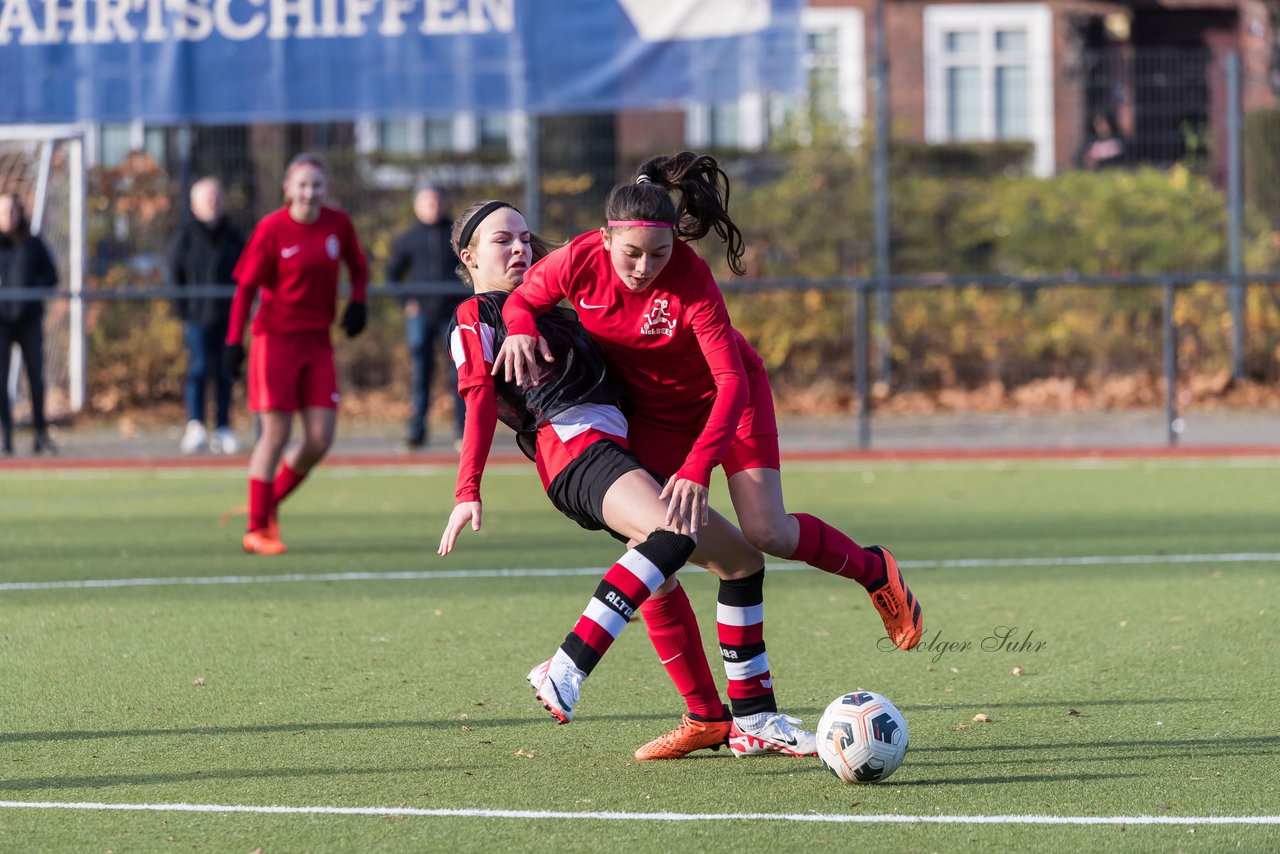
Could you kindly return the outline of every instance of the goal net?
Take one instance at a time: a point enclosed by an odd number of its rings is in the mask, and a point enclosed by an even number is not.
[[[17,193],[36,233],[48,246],[58,268],[58,290],[79,292],[83,280],[83,179],[82,137],[78,128],[0,126],[0,194]],[[44,310],[44,344],[45,412],[51,423],[65,418],[83,407],[83,371],[75,366],[83,363],[83,308],[79,300],[49,299]],[[11,397],[15,424],[29,423],[31,416],[30,393],[19,347],[13,347],[8,375],[0,378],[4,392]]]

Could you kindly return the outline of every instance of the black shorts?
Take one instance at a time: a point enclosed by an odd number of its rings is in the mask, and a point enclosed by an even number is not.
[[[586,451],[562,470],[553,480],[548,488],[547,493],[553,504],[562,514],[587,530],[604,530],[624,542],[629,540],[608,527],[603,517],[603,500],[609,488],[623,475],[630,471],[645,468],[632,452],[609,440],[601,440],[590,445]]]

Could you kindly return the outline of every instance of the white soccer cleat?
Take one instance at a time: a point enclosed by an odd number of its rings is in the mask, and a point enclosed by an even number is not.
[[[233,430],[228,427],[222,427],[217,429],[216,434],[216,443],[218,451],[223,454],[234,454],[238,452],[240,448],[240,444]]]
[[[180,449],[183,454],[191,455],[205,450],[208,444],[208,432],[204,424],[195,420],[189,420],[180,443]]]
[[[572,721],[574,707],[578,701],[581,685],[586,676],[562,650],[558,650],[553,658],[534,667],[527,676],[527,680],[534,689],[536,698],[561,725]]]
[[[729,734],[729,746],[732,754],[736,757],[763,755],[812,756],[817,754],[816,739],[814,734],[798,728],[802,720],[775,712],[743,718],[735,718]]]

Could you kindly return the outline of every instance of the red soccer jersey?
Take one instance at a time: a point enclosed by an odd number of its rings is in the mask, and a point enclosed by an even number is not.
[[[457,369],[457,385],[466,402],[466,414],[455,496],[458,502],[480,500],[480,483],[498,420],[496,380],[492,374],[495,347],[500,331],[485,319],[480,299],[470,299],[459,305],[455,313],[456,325],[450,336],[450,354]],[[548,490],[555,477],[595,442],[606,439],[627,447],[627,421],[617,406],[601,403],[584,402],[559,412],[537,430],[535,465],[544,488]]]
[[[241,344],[244,326],[256,294],[261,290],[261,302],[251,330],[256,334],[327,331],[335,320],[340,262],[346,264],[354,302],[365,302],[368,279],[368,265],[349,217],[340,210],[322,206],[318,219],[312,223],[299,223],[290,216],[287,208],[281,208],[267,215],[258,223],[234,271],[238,285],[229,322],[227,343]]]
[[[683,241],[675,240],[671,259],[651,285],[641,292],[629,291],[616,275],[598,230],[580,235],[536,264],[527,272],[523,284],[507,299],[503,314],[510,334],[536,335],[534,317],[567,298],[608,359],[616,377],[625,384],[634,412],[630,414],[632,445],[646,465],[661,473],[709,485],[710,471],[724,458],[747,401],[747,384],[738,345],[739,334],[733,329],[720,291],[706,263]],[[684,442],[644,442],[645,431],[686,437]]]

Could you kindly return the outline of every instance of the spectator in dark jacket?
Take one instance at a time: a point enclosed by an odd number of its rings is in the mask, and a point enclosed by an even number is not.
[[[229,454],[238,451],[239,443],[230,425],[230,405],[233,381],[223,367],[223,357],[232,297],[230,291],[226,297],[195,296],[173,300],[174,312],[183,323],[184,342],[188,360],[185,396],[187,423],[180,445],[182,452],[190,454],[210,448]],[[174,287],[225,285],[229,287],[234,283],[233,272],[244,246],[244,239],[228,222],[224,215],[223,189],[217,178],[205,177],[192,184],[189,197],[191,213],[173,239],[169,252],[170,281]],[[206,390],[210,378],[215,382],[215,434],[211,444],[206,422]]]
[[[450,218],[445,208],[443,193],[439,188],[428,186],[418,191],[414,201],[414,212],[418,222],[396,239],[387,268],[387,281],[420,284],[449,282],[456,285],[456,293],[417,296],[404,301],[407,343],[411,354],[411,391],[412,413],[403,444],[410,449],[422,448],[427,444],[430,395],[436,362],[448,348],[448,327],[455,308],[472,294],[456,276],[457,259],[450,244]],[[456,391],[456,382],[450,382],[449,387],[453,392],[456,442],[461,439],[464,420],[463,404]]]
[[[42,301],[0,301],[0,386],[0,425],[3,454],[13,454],[13,418],[7,386],[13,344],[18,344],[25,367],[31,400],[35,453],[54,453],[55,449],[49,438],[46,424],[43,343],[43,322],[44,306]],[[57,285],[57,271],[49,249],[40,237],[33,234],[20,197],[13,193],[0,194],[0,287],[7,291],[30,288],[51,289]]]

